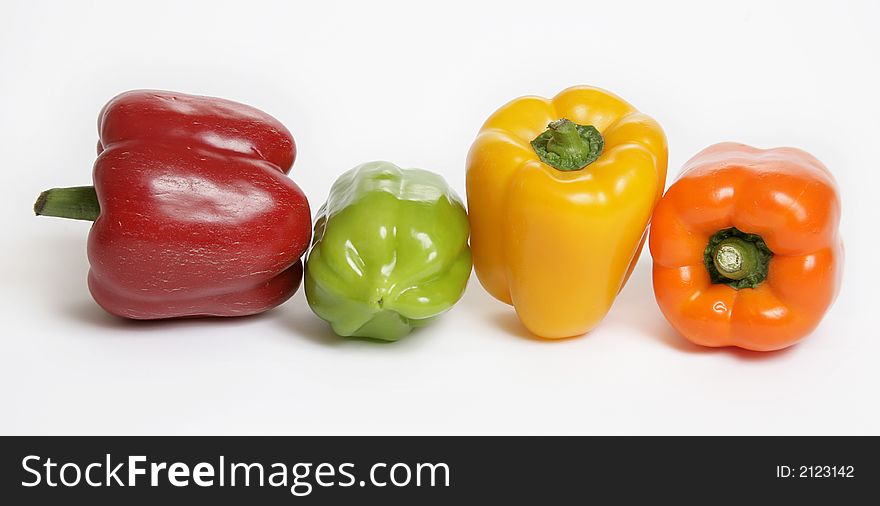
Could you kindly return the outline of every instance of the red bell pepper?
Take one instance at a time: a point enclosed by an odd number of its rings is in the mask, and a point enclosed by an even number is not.
[[[94,220],[88,239],[89,274],[87,283],[96,302],[110,313],[126,318],[153,319],[192,316],[239,316],[263,312],[287,300],[297,289],[302,279],[301,257],[309,244],[311,223],[308,201],[300,189],[287,175],[295,158],[295,144],[289,131],[276,119],[252,107],[220,99],[157,91],[131,91],[115,97],[102,110],[99,119],[99,153],[93,172],[94,187],[56,188],[42,193],[35,206],[36,214]]]

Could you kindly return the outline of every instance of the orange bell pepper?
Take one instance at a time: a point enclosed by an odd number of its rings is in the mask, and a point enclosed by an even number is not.
[[[788,347],[808,335],[819,323],[839,291],[842,269],[843,251],[838,232],[840,203],[835,181],[824,165],[808,153],[792,148],[762,150],[736,143],[723,143],[709,147],[692,158],[656,208],[651,224],[650,241],[655,296],[663,314],[676,330],[692,342],[709,347],[734,346],[763,352]]]
[[[485,122],[470,151],[467,164],[467,187],[472,253],[476,274],[487,291],[499,300],[513,305],[521,321],[532,333],[544,338],[563,338],[587,333],[604,317],[639,257],[650,215],[664,188],[667,164],[666,137],[658,124],[618,97],[597,87],[571,87],[551,99],[530,96],[516,99],[499,109]]]

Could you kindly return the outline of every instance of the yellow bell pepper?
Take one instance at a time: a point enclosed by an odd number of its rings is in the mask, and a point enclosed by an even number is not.
[[[594,328],[607,313],[635,265],[644,242],[647,225],[665,184],[668,152],[665,136],[659,124],[620,98],[599,88],[579,86],[566,89],[552,99],[530,96],[513,100],[494,113],[484,124],[469,152],[467,164],[467,190],[474,270],[485,289],[496,298],[514,306],[519,319],[535,335],[546,338],[564,338],[583,334]]]

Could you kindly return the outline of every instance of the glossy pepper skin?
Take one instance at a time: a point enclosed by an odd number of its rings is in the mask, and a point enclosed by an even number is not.
[[[658,205],[653,218],[650,237],[655,295],[662,312],[675,329],[692,342],[709,347],[735,346],[759,352],[789,347],[808,335],[819,323],[839,291],[842,271],[843,251],[838,232],[840,202],[835,180],[823,164],[806,152],[793,148],[759,149],[736,143],[723,143],[709,147],[692,158]],[[730,236],[732,228],[739,237],[725,253],[717,238]]]
[[[332,186],[328,200],[319,211],[316,220],[313,246],[308,255],[305,278],[305,292],[311,309],[321,318],[328,322],[338,335],[364,337],[389,341],[397,340],[451,308],[463,294],[472,267],[468,239],[469,228],[465,209],[457,195],[439,175],[419,169],[402,169],[388,162],[370,162],[346,172]]]
[[[299,187],[287,176],[295,157],[295,145],[289,131],[274,118],[254,108],[226,100],[170,92],[145,90],[124,93],[111,100],[100,113],[98,155],[93,175],[97,215],[88,238],[88,255],[91,266],[87,283],[96,302],[112,314],[131,319],[153,319],[195,316],[238,316],[259,313],[282,303],[294,293],[303,277],[300,258],[309,245],[311,224],[308,202]],[[44,191],[43,204],[65,200],[64,189]],[[41,214],[54,214],[46,208]]]
[[[667,161],[666,137],[658,124],[615,95],[601,89],[583,86],[570,88],[551,99],[529,96],[513,100],[494,113],[485,123],[470,150],[467,163],[467,191],[475,271],[486,290],[496,298],[514,306],[522,323],[533,333],[543,338],[561,338],[585,334],[601,321],[625,283],[639,255],[650,216],[665,184]],[[584,144],[579,147],[567,142],[578,133]]]

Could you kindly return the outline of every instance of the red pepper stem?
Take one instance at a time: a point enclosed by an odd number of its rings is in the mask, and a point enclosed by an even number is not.
[[[94,221],[100,213],[100,208],[94,186],[79,186],[81,187],[55,188],[41,192],[34,206],[35,215],[51,216],[72,219]]]

